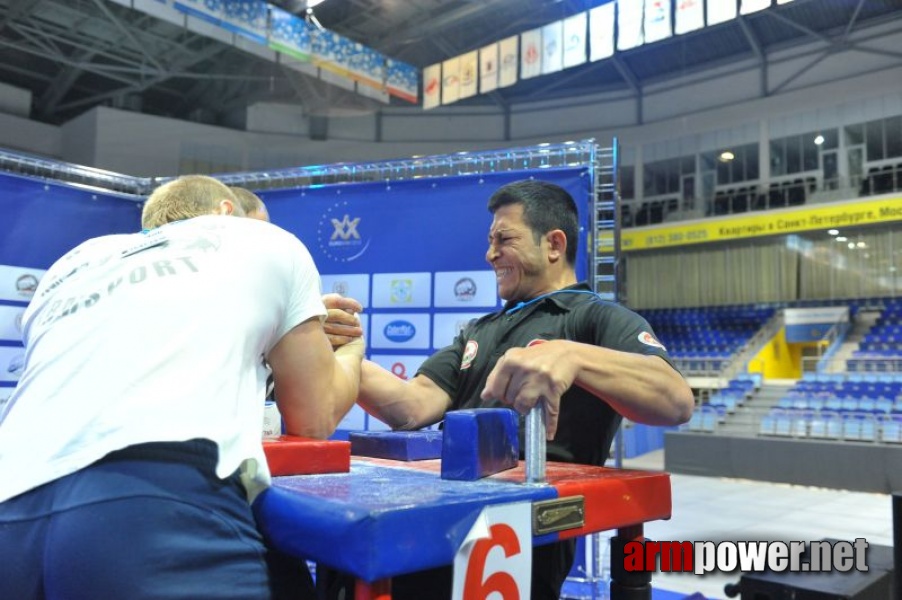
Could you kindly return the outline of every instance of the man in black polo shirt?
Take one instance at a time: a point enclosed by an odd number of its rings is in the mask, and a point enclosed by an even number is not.
[[[577,282],[575,271],[578,234],[578,215],[573,198],[561,187],[542,181],[519,181],[498,189],[487,202],[493,216],[486,259],[495,270],[499,294],[506,302],[502,310],[471,322],[452,343],[425,361],[414,378],[405,382],[372,362],[364,361],[358,401],[368,412],[397,429],[415,429],[438,422],[448,410],[488,407],[511,406],[523,415],[541,401],[546,413],[548,460],[603,465],[622,416],[643,424],[673,425],[689,421],[693,407],[693,394],[643,317],[617,304],[601,300],[586,284]],[[573,540],[534,548],[532,599],[557,599],[574,557]],[[449,567],[393,578],[393,598],[424,600],[451,597],[451,571]]]

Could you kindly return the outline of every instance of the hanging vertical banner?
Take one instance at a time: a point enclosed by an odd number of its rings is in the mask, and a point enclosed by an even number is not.
[[[423,109],[431,109],[440,105],[441,101],[441,91],[442,65],[439,63],[425,68],[423,72]]]
[[[728,21],[737,17],[737,8],[735,0],[707,0],[706,4],[707,8],[707,23],[709,26]]]
[[[560,71],[563,67],[563,50],[562,46],[563,28],[563,21],[557,21],[541,28],[542,50],[542,74],[547,74]]]
[[[644,39],[643,34],[644,0],[618,0],[617,5],[617,50],[628,50],[642,45]]]
[[[459,100],[460,82],[460,57],[454,57],[442,62],[442,69],[441,104],[446,105],[455,102]]]
[[[412,65],[391,59],[386,58],[386,88],[389,94],[412,103],[418,103],[418,97],[419,71]]]
[[[644,28],[644,42],[650,43],[662,40],[672,36],[671,23],[671,4],[670,0],[646,0],[645,5]]]
[[[740,13],[744,15],[767,9],[771,6],[771,0],[741,0]]]
[[[476,95],[478,86],[477,77],[478,73],[479,57],[478,51],[472,51],[460,56],[460,77],[459,98],[462,99]]]
[[[499,43],[499,64],[498,87],[506,87],[515,84],[518,80],[518,59],[519,37],[515,35],[505,39]]]
[[[527,79],[541,75],[542,70],[542,31],[540,27],[520,34],[520,79]]]
[[[702,0],[682,0],[677,3],[675,18],[675,34],[681,34],[700,29],[704,27],[704,9]]]
[[[611,57],[614,53],[615,2],[610,2],[589,10],[589,38],[590,60],[595,61]]]
[[[586,41],[588,13],[582,12],[568,18],[563,21],[563,68],[570,68],[585,63],[587,59],[586,52]]]
[[[479,50],[479,92],[482,94],[495,90],[498,86],[499,62],[499,45],[495,43],[484,47]]]

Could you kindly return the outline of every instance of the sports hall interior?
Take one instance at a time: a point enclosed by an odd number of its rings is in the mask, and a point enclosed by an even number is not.
[[[902,492],[902,3],[897,0],[793,0],[698,31],[614,54],[609,59],[428,110],[409,102],[368,99],[326,79],[290,70],[229,43],[160,22],[122,2],[106,0],[0,0],[0,170],[21,173],[24,156],[139,177],[255,172],[296,167],[440,156],[590,139],[618,149],[618,300],[646,317],[696,393],[696,411],[687,425],[665,429],[624,423],[611,465],[671,472],[674,503],[672,519],[646,525],[646,536],[664,540],[805,540],[866,538],[873,546],[893,546],[892,494]],[[326,0],[314,13],[321,25],[422,69],[451,56],[601,4],[587,1],[499,0],[484,3],[440,1]],[[740,572],[700,575],[658,573],[654,579],[659,598],[727,598],[724,587],[740,582]],[[598,590],[567,597],[607,597]]]

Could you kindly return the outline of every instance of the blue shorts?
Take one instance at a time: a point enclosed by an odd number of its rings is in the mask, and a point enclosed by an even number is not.
[[[36,599],[95,600],[100,599],[159,600],[312,598],[315,592],[305,563],[269,549],[257,528],[243,488],[235,474],[224,481],[215,476],[216,445],[203,439],[186,442],[142,444],[113,453],[87,468],[0,503],[0,598],[22,600]]]

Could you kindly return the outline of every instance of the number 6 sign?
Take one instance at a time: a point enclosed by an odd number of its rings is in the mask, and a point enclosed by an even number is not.
[[[459,548],[454,561],[454,579],[452,600],[529,600],[531,592],[531,569],[532,549],[531,506],[530,502],[517,503],[485,507]]]

